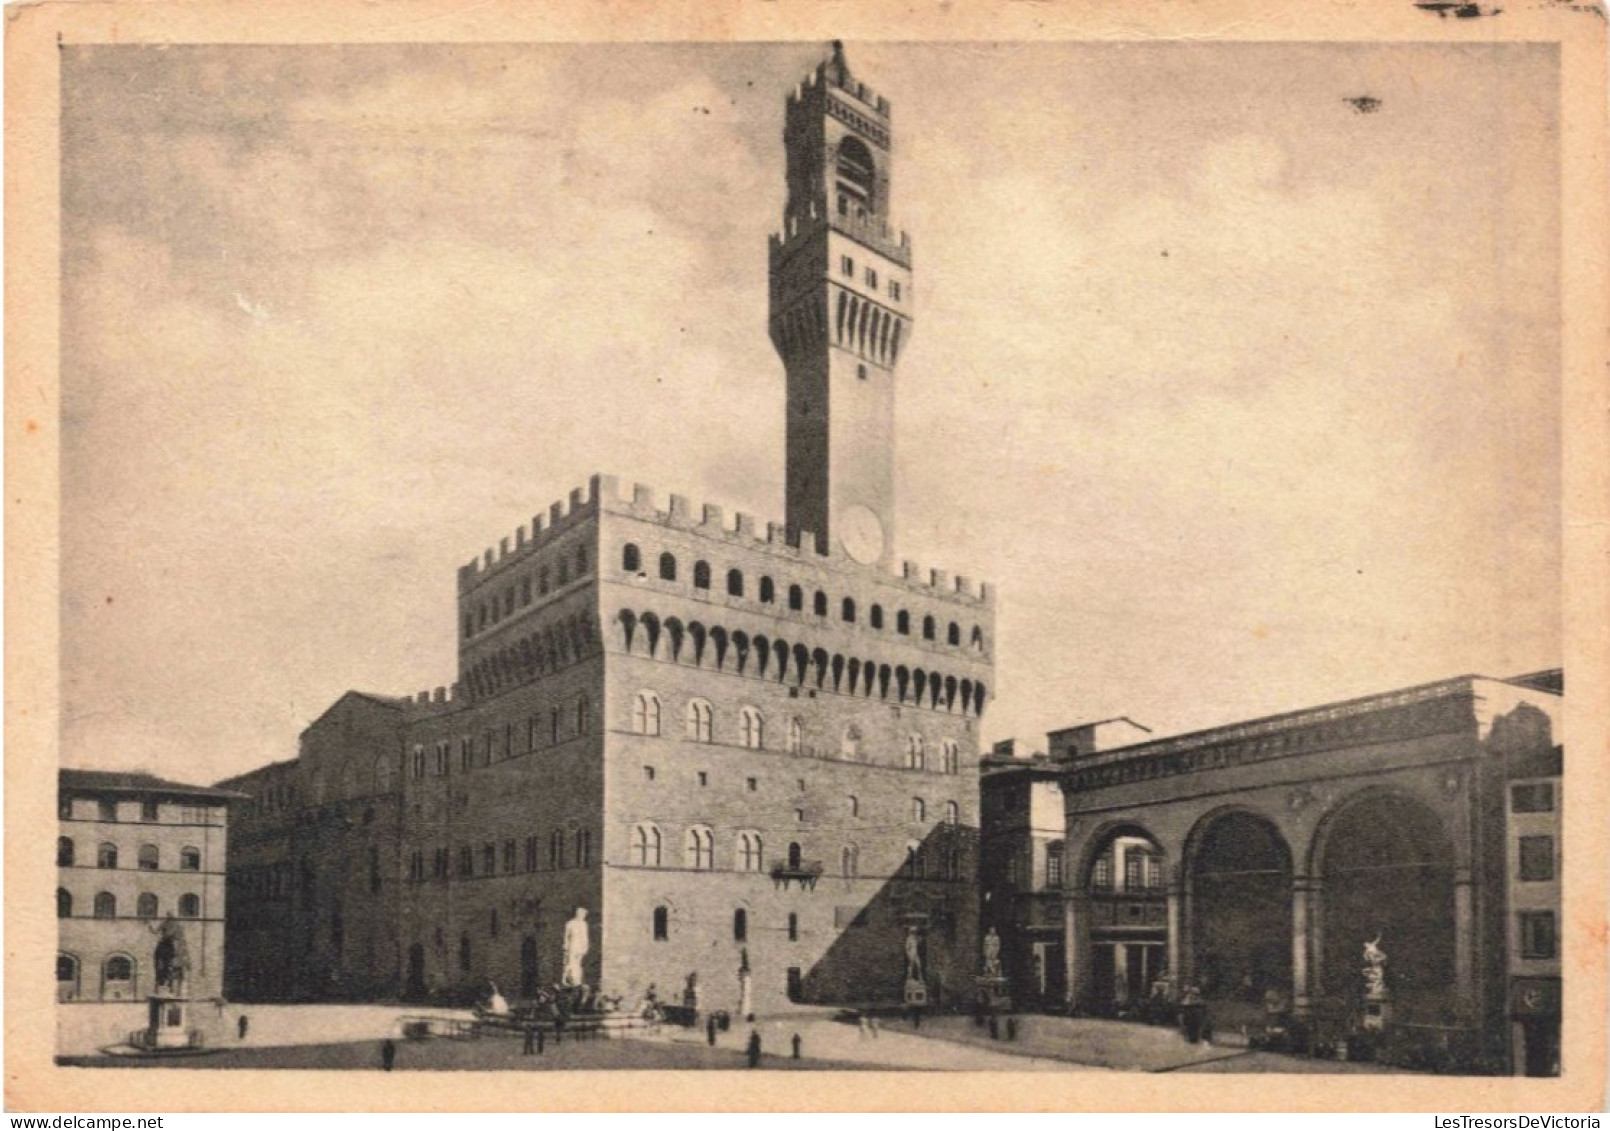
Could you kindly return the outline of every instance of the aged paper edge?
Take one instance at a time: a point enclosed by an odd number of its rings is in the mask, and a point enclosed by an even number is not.
[[[1207,0],[1187,6],[1162,3],[863,2],[849,5],[723,0],[527,4],[405,0],[376,4],[286,0],[270,4],[127,2],[23,4],[6,9],[6,589],[7,645],[5,1101],[8,1111],[29,1112],[774,1110],[1001,1111],[1598,1111],[1605,1107],[1607,917],[1607,711],[1601,691],[1610,686],[1610,386],[1607,382],[1606,18],[1593,3],[1543,3],[1481,19],[1441,19],[1405,0],[1361,6],[1334,0]],[[43,971],[57,932],[48,908],[53,869],[42,832],[52,821],[58,741],[59,275],[59,50],[61,44],[830,40],[1134,40],[1555,43],[1559,50],[1562,106],[1562,359],[1565,663],[1570,683],[1563,740],[1571,763],[1565,821],[1565,1076],[1556,1080],[1388,1076],[1343,1076],[925,1073],[916,1089],[909,1073],[793,1074],[783,1088],[775,1075],[707,1072],[510,1073],[426,1073],[68,1069],[53,1065],[55,1002]]]

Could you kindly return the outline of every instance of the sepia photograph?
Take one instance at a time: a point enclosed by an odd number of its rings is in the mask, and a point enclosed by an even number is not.
[[[50,583],[34,593],[44,746],[23,745],[8,708],[8,858],[33,857],[56,939],[32,1102],[183,1071],[222,1110],[233,1079],[281,1082],[309,1069],[382,1075],[398,1111],[457,1073],[565,1073],[575,1099],[610,1072],[675,1071],[676,1090],[599,1105],[729,1107],[698,1074],[756,1072],[774,1110],[833,1109],[825,1073],[1026,1073],[1099,1109],[1103,1081],[1166,1073],[1137,1096],[1201,1094],[1223,1076],[1379,1098],[1443,1080],[1563,1079],[1590,1097],[1604,1054],[1602,766],[1566,773],[1573,728],[1603,711],[1602,582],[1568,585],[1573,515],[1601,516],[1602,372],[1588,441],[1572,437],[1571,300],[1603,280],[1562,268],[1581,236],[1561,37],[1603,54],[1597,9],[1551,37],[1486,35],[1503,16],[1406,3],[1405,33],[1384,37],[1040,36],[966,24],[944,37],[685,28],[673,42],[593,35],[391,41],[59,33],[50,45],[56,386],[40,401],[8,365],[10,512],[53,483],[54,527],[10,518],[14,597],[20,540],[39,534]],[[56,923],[32,826],[54,796]],[[922,1108],[897,1077],[878,1105]]]

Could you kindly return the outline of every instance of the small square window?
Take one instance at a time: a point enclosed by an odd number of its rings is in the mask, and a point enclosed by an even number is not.
[[[755,792],[758,788],[758,780],[754,777],[750,777],[746,779],[746,789],[750,792]]]
[[[1512,810],[1517,813],[1550,812],[1554,810],[1553,784],[1544,782],[1513,785],[1511,793]]]
[[[651,781],[655,780],[655,767],[645,765],[643,768],[644,777],[646,781]]]
[[[697,774],[698,784],[702,787],[708,785],[708,776],[706,771],[699,771]]]
[[[1519,839],[1519,879],[1524,882],[1549,881],[1555,879],[1554,854],[1554,838],[1550,836],[1524,836]]]
[[[1521,954],[1524,959],[1549,959],[1557,956],[1556,944],[1555,917],[1552,911],[1522,912],[1519,917]]]

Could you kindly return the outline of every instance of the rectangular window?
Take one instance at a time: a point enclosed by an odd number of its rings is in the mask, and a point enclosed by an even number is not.
[[[1046,866],[1046,886],[1053,889],[1062,887],[1062,869],[1063,857],[1061,853],[1051,853],[1047,855]]]
[[[494,732],[490,730],[485,732],[483,744],[482,763],[483,766],[488,766],[492,763],[495,738]]]
[[[1521,956],[1528,959],[1550,959],[1557,956],[1555,918],[1553,911],[1534,912],[1522,912],[1519,916]]]
[[[897,281],[890,280],[888,287],[890,297],[897,302],[901,299],[901,284]]]
[[[1092,878],[1093,886],[1098,889],[1110,889],[1113,885],[1113,861],[1111,856],[1103,856],[1096,861]]]
[[[758,788],[758,780],[754,777],[750,777],[746,779],[746,789],[750,792],[755,792]]]
[[[146,800],[142,802],[142,820],[146,822],[155,822],[159,820],[159,806],[157,801],[153,800]]]
[[[438,879],[445,879],[448,873],[449,859],[449,850],[443,846],[434,850],[433,859],[433,876]]]
[[[854,260],[846,255],[845,257],[841,257],[841,270],[842,274],[849,277],[853,277],[855,270]]]
[[[496,871],[496,863],[497,857],[495,844],[488,843],[483,846],[482,855],[482,875],[493,875]]]
[[[1555,809],[1553,783],[1540,782],[1513,785],[1511,792],[1512,811],[1520,813],[1551,812]]]
[[[423,745],[414,745],[411,754],[411,774],[416,779],[422,779],[425,774],[425,751]]]
[[[468,772],[473,766],[473,740],[466,736],[460,739],[460,755],[461,771]]]
[[[1141,888],[1143,882],[1142,877],[1143,858],[1137,853],[1130,853],[1125,855],[1124,874],[1124,883],[1126,890],[1137,890]]]
[[[463,877],[471,877],[474,873],[474,858],[473,849],[469,846],[460,846],[458,865],[458,876]]]
[[[1525,882],[1549,881],[1555,879],[1554,854],[1554,838],[1550,836],[1524,836],[1519,839],[1519,879]]]
[[[535,835],[526,837],[524,844],[524,871],[529,872],[535,872],[538,867],[538,839]]]
[[[446,741],[436,743],[435,752],[435,772],[438,777],[447,775],[449,768],[449,759],[450,743]]]
[[[703,787],[708,785],[708,776],[706,771],[698,771],[697,776],[698,784]]]
[[[539,720],[534,716],[528,719],[527,731],[526,748],[528,752],[535,751],[537,747],[539,730]]]
[[[514,753],[514,725],[511,723],[505,725],[504,746],[503,754],[505,758],[512,757]]]
[[[655,780],[655,767],[646,765],[643,768],[644,776],[645,780],[650,781]]]
[[[876,290],[878,285],[878,277],[876,271],[869,267],[865,273],[866,282],[869,289]]]

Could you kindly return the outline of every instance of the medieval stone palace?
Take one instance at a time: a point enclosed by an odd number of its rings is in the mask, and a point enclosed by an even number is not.
[[[703,1009],[738,1009],[743,981],[756,1011],[791,1001],[910,1001],[914,976],[930,1002],[965,996],[979,949],[975,893],[980,717],[993,691],[994,599],[986,585],[907,562],[895,569],[894,411],[897,363],[913,328],[911,243],[891,225],[890,104],[854,78],[839,48],[787,98],[787,199],[781,231],[771,239],[770,333],[786,372],[786,523],[769,524],[600,475],[457,571],[458,674],[452,685],[409,698],[347,693],[305,731],[298,756],[221,783],[250,798],[239,806],[230,862],[226,993],[249,1000],[394,997],[468,1002],[492,981],[518,999],[559,981],[565,924],[589,912],[583,978],[613,995],[679,997],[693,986]]]

